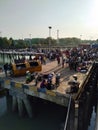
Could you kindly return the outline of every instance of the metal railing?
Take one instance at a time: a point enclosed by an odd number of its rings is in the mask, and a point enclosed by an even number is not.
[[[68,121],[70,109],[71,105],[71,102],[72,98],[70,94],[70,96],[68,106],[68,108],[66,118],[64,128],[64,130],[68,129],[67,128]]]

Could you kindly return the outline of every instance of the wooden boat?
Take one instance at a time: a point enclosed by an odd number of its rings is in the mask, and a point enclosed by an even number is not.
[[[21,63],[12,63],[11,68],[11,75],[16,76],[22,76],[26,74],[26,71],[29,71],[31,73],[36,72],[40,72],[42,69],[42,64],[39,62],[41,61],[31,60],[29,61],[28,61]]]

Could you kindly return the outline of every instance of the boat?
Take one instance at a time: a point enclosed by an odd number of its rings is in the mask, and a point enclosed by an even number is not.
[[[31,73],[36,72],[40,72],[42,69],[42,65],[40,61],[34,60],[29,60],[24,62],[18,63],[12,63],[11,66],[11,75],[14,76],[23,76],[27,73],[25,72],[28,71]]]

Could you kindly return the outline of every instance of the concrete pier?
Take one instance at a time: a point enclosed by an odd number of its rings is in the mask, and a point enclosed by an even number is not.
[[[30,119],[31,118],[33,117],[32,113],[32,109],[28,98],[27,99],[27,95],[24,99],[18,96],[12,96],[12,110],[14,113],[17,109],[18,107],[18,112],[20,117],[24,116],[23,115],[24,109],[26,109],[27,113]],[[25,108],[24,108],[24,107],[25,107]]]
[[[12,110],[13,112],[16,111],[17,105],[17,100],[16,96],[12,96]]]
[[[29,118],[32,118],[33,116],[32,109],[29,101],[26,97],[24,100],[23,98],[23,102],[25,105],[25,107],[27,111]]]
[[[20,117],[22,117],[23,113],[23,103],[21,98],[17,97],[18,107],[18,112]]]
[[[4,97],[0,97],[0,117],[4,115],[7,111],[7,105],[6,96],[2,96]]]

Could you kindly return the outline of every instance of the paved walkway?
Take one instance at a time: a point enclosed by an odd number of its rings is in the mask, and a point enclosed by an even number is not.
[[[68,85],[68,81],[72,79],[72,78],[75,73],[78,77],[78,81],[81,83],[83,81],[84,77],[85,74],[77,72],[73,71],[75,70],[70,70],[68,66],[66,64],[63,69],[62,66],[63,65],[58,65],[56,60],[54,61],[48,62],[47,64],[42,66],[42,71],[39,73],[46,74],[53,72],[56,74],[56,73],[60,73],[61,77],[60,81],[60,85],[57,89],[56,92],[57,90],[60,94],[61,93],[65,94],[67,90],[68,92],[70,88],[70,86]],[[29,83],[31,84],[34,82]]]

